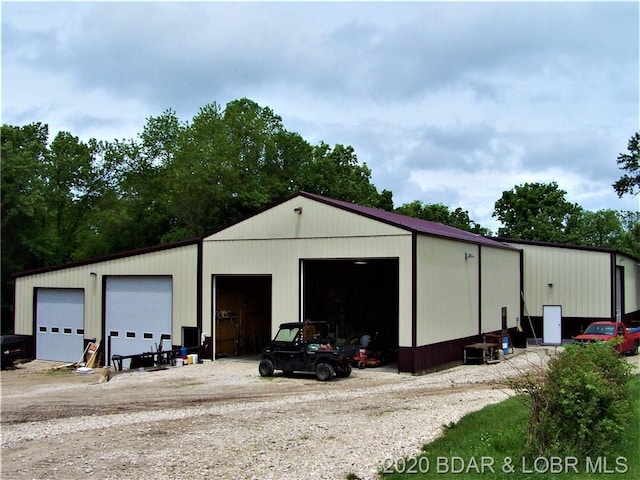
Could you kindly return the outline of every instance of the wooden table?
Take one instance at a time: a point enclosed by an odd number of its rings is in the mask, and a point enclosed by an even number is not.
[[[464,346],[464,364],[468,364],[469,360],[481,360],[484,364],[494,359],[494,355],[498,348],[500,348],[500,343],[494,343],[480,342]]]

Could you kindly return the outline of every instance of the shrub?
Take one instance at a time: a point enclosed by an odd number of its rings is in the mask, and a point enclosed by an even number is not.
[[[537,455],[562,455],[583,456],[606,455],[611,452],[632,417],[631,394],[628,383],[631,375],[631,368],[607,342],[586,345],[567,345],[562,353],[550,362],[547,371],[542,374],[525,376],[512,383],[516,390],[526,393],[530,399],[531,413],[528,429],[527,448],[530,453]]]

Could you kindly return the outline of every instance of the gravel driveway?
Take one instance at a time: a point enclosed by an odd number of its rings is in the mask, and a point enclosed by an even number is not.
[[[352,377],[320,383],[310,376],[260,378],[257,372],[257,359],[226,359],[152,372],[131,371],[119,373],[108,382],[99,383],[101,373],[80,374],[65,370],[53,373],[51,363],[35,361],[1,373],[2,401],[2,479],[76,479],[94,477],[104,479],[344,479],[351,473],[362,479],[374,479],[384,461],[419,452],[422,445],[441,435],[443,425],[459,420],[465,414],[502,400],[513,393],[503,384],[506,378],[535,367],[544,366],[556,349],[530,346],[498,364],[461,366],[422,376],[399,374],[392,368],[354,370]]]

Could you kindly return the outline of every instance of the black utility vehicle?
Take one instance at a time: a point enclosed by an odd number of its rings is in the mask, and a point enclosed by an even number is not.
[[[329,325],[325,322],[297,322],[281,324],[278,332],[269,346],[265,347],[262,352],[262,358],[259,365],[259,372],[262,377],[272,376],[275,370],[282,370],[285,375],[289,375],[296,371],[313,372],[318,380],[323,381],[329,380],[335,376],[348,377],[352,370],[350,359],[355,354],[355,346],[337,346],[334,339],[330,339],[329,332]]]
[[[24,338],[16,335],[4,335],[0,337],[0,342],[2,354],[1,357],[1,368],[3,369],[13,367],[16,360],[25,358],[25,353]]]

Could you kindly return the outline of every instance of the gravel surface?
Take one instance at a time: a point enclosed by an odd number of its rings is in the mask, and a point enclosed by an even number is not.
[[[391,367],[355,370],[350,378],[319,382],[309,375],[258,377],[257,359],[235,358],[156,371],[133,371],[118,373],[108,382],[101,382],[101,371],[82,375],[71,370],[51,371],[52,363],[34,361],[1,373],[2,400],[1,411],[2,479],[77,479],[94,477],[104,479],[345,479],[350,473],[362,479],[374,479],[383,462],[418,453],[424,443],[432,441],[442,433],[442,426],[459,420],[465,414],[501,400],[512,394],[504,380],[532,368],[543,367],[557,349],[537,347],[520,350],[499,364],[461,366],[422,376],[399,374]]]

